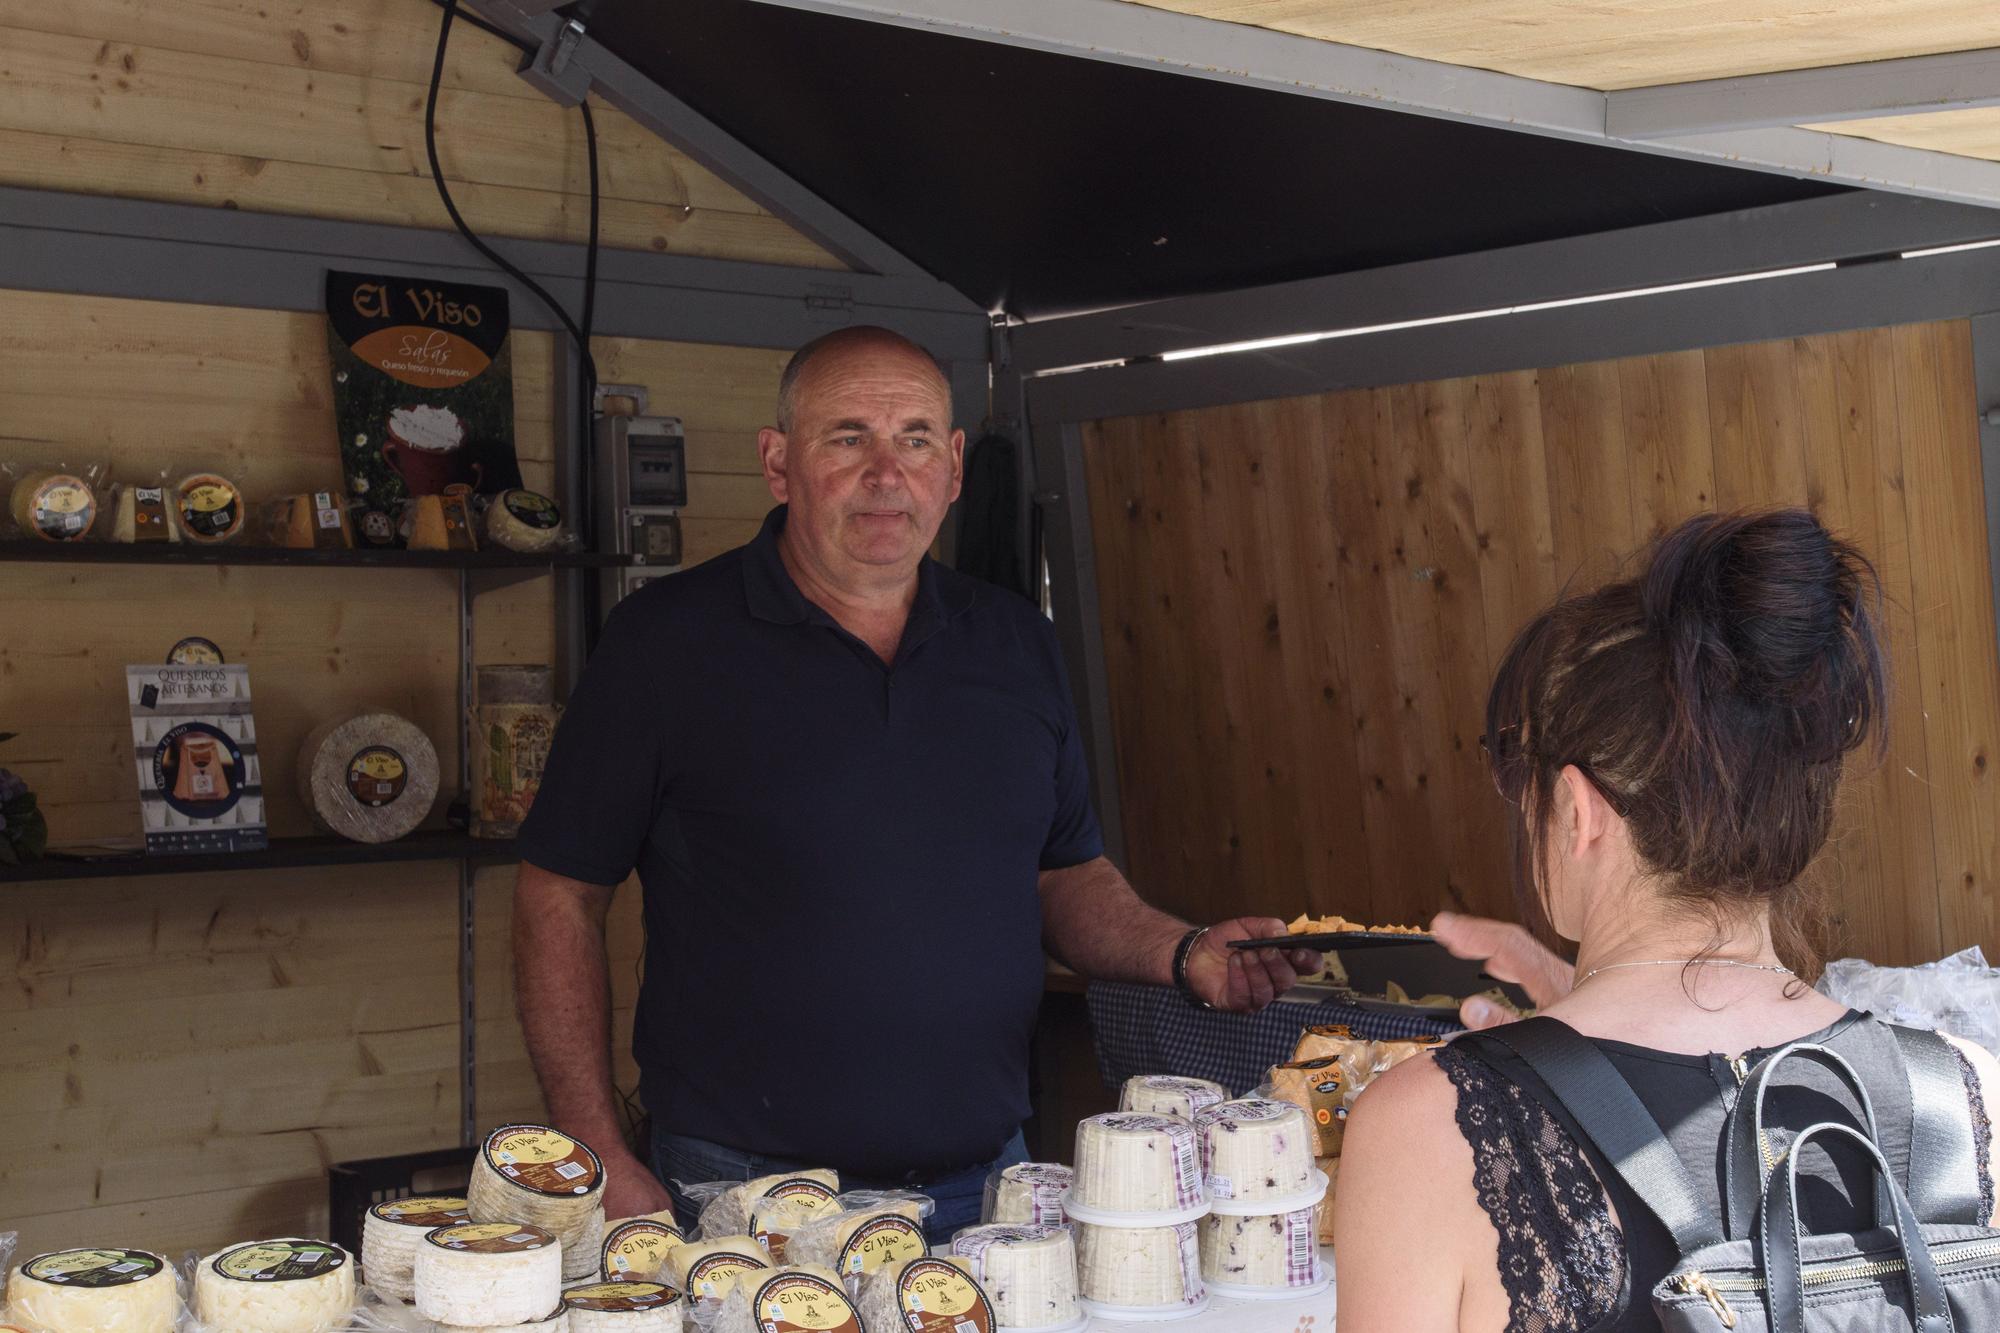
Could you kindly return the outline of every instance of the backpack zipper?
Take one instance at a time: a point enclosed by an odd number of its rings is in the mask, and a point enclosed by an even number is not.
[[[1753,1277],[1710,1277],[1695,1268],[1672,1276],[1670,1286],[1684,1294],[1701,1295],[1716,1312],[1726,1328],[1735,1327],[1735,1316],[1722,1292],[1761,1292],[1766,1286],[1765,1279]],[[1893,1275],[1905,1271],[1905,1263],[1899,1259],[1864,1261],[1810,1268],[1801,1275],[1803,1283],[1808,1285]],[[2000,1256],[2000,1240],[1964,1244],[1937,1258],[1940,1269]]]
[[[1746,1085],[1749,1072],[1747,1062],[1741,1054],[1727,1058],[1727,1063],[1735,1077],[1740,1089]],[[1781,1159],[1775,1157],[1770,1148],[1767,1136],[1760,1132],[1757,1145],[1766,1172],[1775,1169]]]
[[[1684,1294],[1698,1295],[1704,1298],[1725,1328],[1732,1329],[1737,1325],[1737,1315],[1722,1296],[1713,1282],[1698,1270],[1690,1270],[1674,1276],[1672,1285]]]

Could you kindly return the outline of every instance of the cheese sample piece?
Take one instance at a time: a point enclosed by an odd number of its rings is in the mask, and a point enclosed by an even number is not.
[[[536,492],[518,488],[504,491],[493,499],[486,511],[486,534],[491,541],[505,549],[522,553],[537,554],[552,550],[563,536],[561,513],[553,500]]]
[[[1197,1225],[1190,1222],[1166,1227],[1111,1227],[1080,1223],[1076,1225],[1079,1286],[1083,1300],[1128,1310],[1197,1305],[1207,1296],[1200,1265]]]
[[[1221,1085],[1204,1079],[1166,1075],[1139,1075],[1128,1079],[1122,1088],[1120,1109],[1152,1115],[1173,1115],[1192,1120],[1198,1111],[1229,1099],[1228,1091]]]
[[[683,1304],[680,1292],[664,1284],[642,1280],[614,1280],[573,1287],[565,1291],[563,1303],[568,1316],[570,1333],[679,1333],[683,1324]]]
[[[1301,1288],[1316,1285],[1323,1276],[1318,1259],[1317,1206],[1284,1214],[1264,1216],[1211,1215],[1197,1222],[1202,1275],[1206,1281],[1230,1286],[1275,1289]]]
[[[690,1242],[670,1251],[665,1269],[667,1282],[696,1303],[719,1302],[730,1294],[742,1274],[770,1267],[767,1255],[751,1236],[744,1234]]]
[[[1203,1194],[1194,1127],[1182,1118],[1118,1112],[1089,1117],[1078,1124],[1072,1201],[1089,1208],[1132,1213],[1174,1212],[1197,1205]]]
[[[173,1269],[163,1257],[146,1251],[120,1248],[80,1248],[36,1255],[14,1269],[6,1285],[4,1309],[14,1319],[50,1333],[172,1333],[181,1310]]]
[[[13,485],[10,497],[10,511],[22,537],[57,542],[78,541],[90,534],[98,515],[98,498],[89,481],[83,475],[53,470],[36,470],[28,473]]]
[[[247,521],[247,507],[240,491],[233,482],[217,474],[203,472],[183,477],[171,490],[172,517],[187,540],[200,544],[220,544],[234,540],[243,530]]]
[[[749,1233],[749,1211],[753,1202],[782,1187],[798,1182],[808,1182],[823,1189],[827,1198],[832,1198],[839,1188],[838,1174],[831,1169],[817,1168],[788,1173],[769,1175],[720,1188],[702,1209],[699,1225],[702,1236],[736,1235]]]
[[[922,1230],[923,1210],[919,1201],[912,1199],[861,1207],[822,1216],[804,1226],[791,1236],[786,1250],[789,1262],[827,1267],[845,1277],[870,1274],[890,1262],[920,1257],[929,1250]]]
[[[864,1324],[837,1275],[814,1265],[794,1265],[744,1278],[722,1304],[709,1333],[864,1333]],[[892,1329],[884,1329],[881,1333],[898,1333]]]
[[[1047,1163],[1021,1163],[1002,1168],[989,1181],[985,1221],[989,1223],[1041,1225],[1060,1225],[1064,1220],[1061,1196],[1074,1184],[1074,1172],[1066,1166]]]
[[[414,1296],[414,1264],[418,1244],[429,1231],[469,1221],[466,1199],[453,1196],[419,1196],[384,1201],[371,1207],[364,1216],[361,1258],[364,1278],[370,1291],[388,1300],[407,1301]]]
[[[551,1128],[533,1124],[509,1124],[492,1131],[475,1160],[468,1195],[473,1222],[524,1222],[550,1231],[562,1245],[562,1277],[571,1279],[597,1275],[602,1257],[604,1169],[596,1154],[586,1145]]]
[[[414,1283],[415,1309],[424,1317],[454,1328],[477,1328],[540,1320],[561,1304],[562,1252],[556,1236],[545,1228],[514,1222],[471,1222],[427,1232],[416,1252]]]
[[[1313,1141],[1303,1111],[1289,1102],[1253,1098],[1222,1103],[1200,1113],[1197,1122],[1209,1195],[1214,1199],[1241,1202],[1295,1197],[1314,1188]]]
[[[992,1303],[973,1278],[966,1260],[925,1257],[885,1265],[863,1283],[859,1305],[864,1325],[872,1333],[990,1333],[999,1325]]]
[[[221,1330],[255,1329],[260,1333],[318,1333],[344,1324],[357,1303],[355,1273],[351,1257],[336,1245],[311,1239],[281,1238],[236,1246],[201,1260],[195,1271],[194,1308],[198,1320]]]
[[[1079,1318],[1077,1257],[1072,1229],[1062,1226],[989,1225],[963,1230],[952,1239],[952,1255],[963,1258],[992,1304],[999,1326],[1011,1329],[1055,1328],[1069,1326]]]
[[[653,1280],[661,1273],[672,1250],[686,1242],[678,1227],[652,1216],[624,1220],[610,1225],[606,1232],[600,1255],[600,1273],[605,1280]]]
[[[786,1262],[790,1237],[816,1218],[842,1210],[833,1191],[816,1179],[797,1177],[784,1180],[750,1204],[748,1230],[776,1263]]]
[[[1313,1136],[1313,1156],[1322,1158],[1339,1155],[1349,1105],[1345,1093],[1348,1079],[1335,1058],[1325,1057],[1275,1066],[1268,1073],[1273,1097],[1298,1106],[1306,1117],[1308,1132]]]
[[[297,766],[299,795],[319,828],[359,842],[383,844],[414,831],[430,813],[438,791],[441,770],[434,747],[418,726],[393,713],[377,710],[329,720],[312,730],[301,744]]]

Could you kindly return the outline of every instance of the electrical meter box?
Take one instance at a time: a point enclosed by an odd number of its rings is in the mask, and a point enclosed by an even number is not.
[[[598,418],[594,426],[595,492],[598,500],[597,531],[611,550],[634,557],[631,563],[607,571],[602,607],[605,612],[642,584],[679,568],[682,562],[681,509],[687,505],[686,449],[681,420],[675,417],[640,415],[606,415]],[[614,385],[599,391],[636,396]]]

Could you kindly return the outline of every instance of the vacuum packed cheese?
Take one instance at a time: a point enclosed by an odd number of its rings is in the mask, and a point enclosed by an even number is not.
[[[746,1234],[707,1239],[682,1245],[669,1253],[666,1270],[668,1283],[680,1290],[692,1301],[698,1303],[723,1300],[733,1290],[740,1276],[748,1271],[770,1268],[767,1255],[751,1236]]]
[[[1202,1275],[1207,1282],[1233,1287],[1285,1289],[1315,1286],[1321,1279],[1315,1206],[1289,1213],[1263,1216],[1212,1215],[1197,1222]]]
[[[864,1283],[859,1304],[864,1326],[873,1333],[992,1333],[999,1324],[992,1303],[971,1275],[966,1261],[924,1257],[886,1265]]]
[[[161,486],[138,486],[126,484],[119,487],[114,507],[112,540],[119,543],[180,542],[181,536],[178,527],[170,520],[165,488]]]
[[[437,794],[441,774],[436,752],[427,736],[410,721],[387,711],[372,711],[326,721],[309,733],[300,747],[297,769],[300,796],[320,828],[361,843],[385,843],[409,834],[428,817]]]
[[[566,1309],[558,1308],[542,1318],[523,1322],[472,1328],[461,1328],[449,1325],[426,1323],[425,1328],[431,1333],[568,1333],[570,1325]]]
[[[867,1202],[835,1212],[816,1218],[791,1235],[786,1250],[789,1262],[824,1266],[845,1277],[869,1274],[891,1262],[923,1256],[928,1250],[922,1227],[924,1213],[921,1200],[912,1198]]]
[[[794,1195],[809,1187],[830,1201],[839,1189],[838,1174],[831,1169],[817,1168],[790,1173],[769,1175],[743,1182],[700,1187],[715,1191],[701,1210],[699,1225],[703,1236],[737,1235],[749,1232],[749,1213],[752,1203],[783,1187]]]
[[[1212,1200],[1242,1202],[1266,1199],[1288,1199],[1313,1189],[1316,1183],[1312,1140],[1303,1111],[1288,1101],[1252,1098],[1222,1103],[1202,1111],[1197,1119],[1207,1187]]]
[[[1202,1183],[1194,1125],[1176,1117],[1117,1112],[1087,1118],[1078,1125],[1075,1155],[1075,1180],[1071,1201],[1091,1209],[1130,1213],[1174,1212],[1197,1205],[1202,1200]]]
[[[98,514],[98,499],[90,482],[80,474],[55,470],[30,471],[16,481],[11,491],[10,510],[15,523],[24,537],[60,542],[81,540],[91,532]]]
[[[600,1255],[600,1273],[605,1280],[652,1280],[662,1273],[672,1250],[685,1243],[685,1239],[677,1227],[656,1217],[649,1216],[627,1219],[611,1224],[605,1234]]]
[[[1173,1115],[1192,1120],[1198,1111],[1229,1099],[1228,1091],[1219,1084],[1203,1079],[1166,1075],[1140,1075],[1127,1079],[1121,1093],[1121,1110],[1158,1115]]]
[[[642,1280],[614,1280],[573,1287],[564,1292],[564,1307],[568,1314],[570,1333],[679,1333],[683,1324],[683,1305],[681,1293],[662,1283]]]
[[[863,1333],[864,1324],[836,1274],[816,1266],[789,1266],[743,1279],[722,1304],[709,1333]]]
[[[749,1208],[748,1231],[779,1264],[785,1261],[790,1237],[813,1220],[828,1213],[842,1211],[834,1192],[817,1177],[787,1177],[752,1201]]]
[[[1339,1158],[1329,1158],[1318,1161],[1319,1169],[1329,1178],[1329,1188],[1317,1207],[1316,1218],[1319,1242],[1330,1246],[1334,1239],[1334,1205],[1337,1189]]]
[[[601,1261],[604,1171],[601,1161],[588,1146],[544,1125],[511,1124],[492,1131],[474,1162],[468,1196],[474,1222],[524,1222],[550,1231],[562,1244],[562,1277],[571,1279],[596,1275]]]
[[[486,512],[486,533],[490,540],[506,549],[522,553],[538,554],[553,549],[563,536],[561,513],[553,500],[536,492],[518,488],[505,491],[493,499]]]
[[[1114,1227],[1077,1223],[1076,1237],[1080,1293],[1085,1301],[1124,1310],[1199,1305],[1207,1296],[1201,1273],[1196,1223],[1190,1222],[1164,1227]]]
[[[419,1242],[431,1230],[469,1221],[466,1199],[452,1196],[419,1196],[389,1200],[372,1206],[364,1216],[361,1260],[368,1289],[388,1300],[407,1301],[413,1297],[415,1256]]]
[[[351,1256],[334,1244],[310,1239],[280,1238],[235,1246],[201,1260],[195,1271],[194,1302],[196,1317],[204,1324],[225,1330],[254,1329],[261,1333],[321,1333],[345,1323],[356,1303],[356,1280]]]
[[[994,1223],[1060,1225],[1064,1220],[1061,1196],[1074,1184],[1074,1172],[1064,1165],[1047,1163],[1017,1163],[996,1171],[988,1182],[984,1221]]]
[[[13,1270],[7,1283],[4,1308],[14,1319],[50,1333],[172,1333],[181,1309],[174,1271],[164,1258],[146,1251],[120,1248],[78,1248],[34,1256]]]
[[[1336,1058],[1325,1057],[1292,1062],[1274,1067],[1269,1072],[1270,1096],[1297,1105],[1306,1116],[1309,1131],[1314,1137],[1313,1155],[1320,1158],[1337,1156],[1341,1147],[1348,1108],[1345,1092],[1346,1078]]]
[[[545,1228],[510,1222],[464,1223],[428,1232],[418,1248],[414,1268],[414,1299],[418,1314],[452,1328],[485,1328],[545,1320],[551,1310],[561,1306],[562,1252],[557,1238]]]
[[[952,1255],[963,1258],[992,1305],[999,1325],[1011,1329],[1064,1328],[1076,1322],[1079,1316],[1077,1259],[1072,1229],[1062,1226],[991,1225],[965,1229],[953,1237]]]
[[[233,482],[215,473],[199,472],[182,478],[172,489],[173,516],[187,540],[202,544],[220,544],[234,540],[242,531],[247,521],[247,506],[240,491]]]

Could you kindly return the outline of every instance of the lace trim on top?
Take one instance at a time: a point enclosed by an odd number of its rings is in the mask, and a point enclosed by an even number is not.
[[[1447,1045],[1433,1057],[1457,1089],[1456,1123],[1473,1150],[1475,1188],[1479,1203],[1499,1234],[1499,1273],[1509,1302],[1508,1333],[1585,1333],[1615,1311],[1627,1275],[1624,1244],[1595,1171],[1574,1140],[1540,1103],[1477,1058]]]
[[[1993,1129],[1982,1085],[1976,1070],[1962,1050],[1952,1044],[1951,1049],[1966,1087],[1972,1120],[1975,1160],[1977,1165],[1981,1202],[1980,1222],[1983,1226],[1993,1217],[1996,1205],[1994,1180],[1991,1171],[1990,1154],[1993,1137]]]

